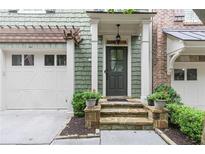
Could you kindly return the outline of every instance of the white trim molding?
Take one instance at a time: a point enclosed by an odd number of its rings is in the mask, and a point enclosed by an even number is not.
[[[167,57],[167,74],[170,75],[171,75],[172,72],[174,68],[174,64],[176,60],[180,55],[183,50],[184,49],[180,49],[180,50],[171,54],[168,54]]]
[[[4,98],[5,94],[4,96],[5,89],[3,88],[5,88],[4,83],[5,85],[4,77],[5,79],[5,57],[4,53],[2,49],[0,49],[0,110],[4,110],[5,109]]]
[[[127,79],[128,80],[127,83],[128,84],[127,87],[128,88],[127,91],[128,89],[127,93],[130,98],[132,94],[132,63],[131,65],[132,61],[131,59],[132,59],[131,41],[131,36],[129,36],[127,40],[128,40],[128,50],[127,59],[128,57],[127,61],[128,59],[127,64],[127,70],[128,68],[127,72],[128,70]]]
[[[151,38],[150,33],[150,26],[151,22],[143,22],[142,25],[142,34],[141,51],[141,98],[142,100],[146,100],[147,96],[151,93],[152,89],[151,88],[152,83],[151,82],[152,78],[151,69],[152,71],[151,66],[153,66],[149,63],[152,63],[150,56],[151,56],[150,43]]]
[[[70,89],[68,93],[68,100],[69,106],[67,107],[72,108],[71,104],[73,95],[74,94],[75,84],[75,60],[74,62],[75,56],[75,46],[73,40],[68,40],[67,43],[67,48],[66,52],[67,58],[67,73],[69,73],[69,76],[68,83],[69,81],[68,85],[69,84],[68,86]]]
[[[90,24],[91,22],[91,42],[92,46],[91,53],[91,67],[92,65],[91,72],[91,87],[93,91],[98,91],[98,26],[99,20],[97,19],[91,19]]]

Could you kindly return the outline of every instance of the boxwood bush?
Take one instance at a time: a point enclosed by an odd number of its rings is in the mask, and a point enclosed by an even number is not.
[[[74,115],[78,117],[83,117],[84,115],[84,110],[86,106],[86,100],[91,99],[96,99],[97,101],[101,98],[101,94],[99,93],[87,91],[83,91],[85,92],[76,92],[73,96],[72,104],[74,112]]]
[[[175,124],[178,126],[179,126],[181,132],[182,132],[192,139],[199,143],[200,143],[203,127],[203,121],[205,117],[205,112],[194,108],[174,103],[172,104],[167,104],[167,108],[169,111],[169,112],[171,123]]]
[[[180,95],[178,94],[177,93],[172,87],[166,84],[162,84],[158,85],[154,90],[154,93],[163,92],[167,94],[167,99],[166,99],[168,104],[171,103],[175,103],[182,104]]]

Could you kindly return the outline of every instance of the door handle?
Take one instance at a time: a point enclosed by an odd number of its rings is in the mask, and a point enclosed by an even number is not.
[[[105,71],[103,72],[107,74],[109,72],[107,70],[103,70]]]
[[[106,75],[106,81],[107,81],[109,77],[108,74],[108,70],[106,70],[108,69],[104,70],[104,72]]]

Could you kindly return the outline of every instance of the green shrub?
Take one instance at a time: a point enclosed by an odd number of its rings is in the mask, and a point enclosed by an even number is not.
[[[96,99],[97,103],[101,97],[100,93],[93,92],[87,91],[83,92],[76,92],[73,96],[72,104],[74,112],[74,115],[78,117],[83,117],[84,115],[84,110],[86,106],[86,100],[91,99]]]
[[[161,84],[154,89],[154,93],[158,92],[162,92],[167,93],[167,102],[168,104],[173,103],[175,103],[182,104],[181,99],[181,98],[173,88],[165,84]]]
[[[149,98],[150,98],[154,101],[161,100],[165,100],[166,102],[169,98],[168,94],[166,92],[162,91],[160,92],[156,92],[152,94]]]
[[[172,104],[168,104],[167,106],[167,110],[168,108],[169,112],[171,123],[178,125],[181,131],[192,139],[199,143],[200,143],[203,127],[203,121],[205,117],[205,112],[199,110],[194,108],[174,103]]]

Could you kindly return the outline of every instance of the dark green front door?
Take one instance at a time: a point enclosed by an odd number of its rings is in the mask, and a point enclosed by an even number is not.
[[[109,96],[127,96],[127,47],[107,47],[106,50],[106,95]]]

